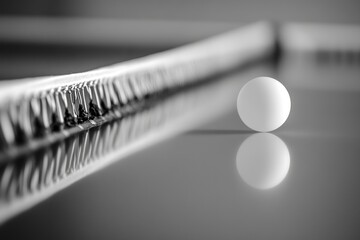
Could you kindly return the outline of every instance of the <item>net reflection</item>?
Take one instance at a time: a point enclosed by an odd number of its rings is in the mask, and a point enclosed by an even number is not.
[[[233,105],[229,103],[233,100],[226,97],[232,89],[233,82],[224,80],[223,82],[216,82],[203,86],[196,86],[186,91],[180,92],[146,106],[138,112],[129,115],[120,120],[103,124],[41,149],[29,155],[24,155],[16,160],[12,159],[3,162],[0,166],[0,223],[42,201],[59,191],[91,173],[99,170],[109,164],[166,138],[189,129],[202,122],[207,121],[229,109]],[[239,81],[237,76],[235,80]]]
[[[236,164],[239,175],[247,184],[254,188],[264,190],[273,188],[279,185],[286,177],[290,167],[290,155],[289,150],[284,141],[274,134],[268,133],[258,133],[249,136],[240,146],[236,158]]]

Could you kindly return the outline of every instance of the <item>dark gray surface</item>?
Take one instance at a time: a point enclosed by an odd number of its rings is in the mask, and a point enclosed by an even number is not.
[[[228,94],[228,98],[235,104],[229,114],[222,114],[217,120],[205,124],[191,131],[134,154],[76,183],[39,205],[0,226],[0,239],[22,239],[26,238],[47,239],[237,239],[354,239],[360,238],[359,221],[360,211],[359,172],[360,115],[359,111],[360,95],[357,88],[326,88],[326,84],[311,90],[311,83],[319,80],[333,82],[356,77],[356,71],[340,71],[341,65],[325,65],[321,67],[305,68],[293,67],[291,72],[282,70],[269,75],[283,81],[289,90],[292,101],[292,110],[288,121],[278,130],[273,133],[285,143],[290,154],[290,169],[284,180],[276,187],[266,190],[260,190],[252,187],[243,181],[236,168],[236,154],[240,145],[252,134],[241,122],[236,113],[236,95],[243,81],[239,81]],[[320,79],[330,68],[333,72],[337,66],[341,75]],[[304,72],[306,71],[306,84],[294,84]],[[359,69],[358,64],[353,64],[351,69]],[[213,111],[218,111],[215,106]],[[260,145],[258,151],[262,151]]]
[[[15,15],[32,15],[84,17],[95,18],[93,17],[123,19],[151,19],[174,20],[181,20],[222,21],[249,22],[261,19],[270,19],[278,21],[287,21],[349,23],[360,23],[358,11],[359,7],[359,1],[355,0],[252,0],[184,0],[182,1],[170,0],[68,0],[56,1],[34,0],[29,3],[16,0],[3,0],[0,14]]]

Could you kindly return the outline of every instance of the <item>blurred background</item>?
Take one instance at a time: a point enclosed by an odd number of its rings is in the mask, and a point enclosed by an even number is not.
[[[172,0],[35,0],[28,1],[9,0],[1,0],[0,5],[0,80],[79,72],[135,58],[164,50],[214,35],[255,21],[266,20],[281,22],[302,22],[358,25],[360,22],[360,16],[358,12],[360,5],[359,0],[305,0],[301,1],[289,0],[184,0],[180,1]]]
[[[0,13],[4,15],[16,16],[23,15],[29,16],[68,17],[112,18],[119,19],[141,19],[203,21],[235,21],[246,22],[257,21],[263,19],[270,19],[278,21],[296,21],[346,23],[359,23],[360,17],[358,13],[359,7],[359,1],[355,0],[243,0],[133,0],[33,0],[29,1],[9,0],[2,0],[1,3]]]

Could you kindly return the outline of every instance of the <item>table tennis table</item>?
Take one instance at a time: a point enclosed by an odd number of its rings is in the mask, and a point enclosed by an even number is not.
[[[360,209],[358,205],[360,198],[359,184],[360,102],[360,30],[357,26],[314,24],[261,24],[261,32],[255,32],[254,36],[268,36],[269,42],[261,38],[259,44],[253,42],[255,58],[237,65],[225,61],[224,68],[201,76],[201,81],[185,81],[158,95],[136,99],[135,103],[121,105],[123,112],[106,114],[87,120],[77,131],[62,129],[25,144],[3,144],[0,167],[0,239],[20,239],[28,237],[39,239],[212,239],[356,239],[360,236],[359,223]],[[261,76],[268,76],[280,80],[289,91],[292,103],[290,116],[283,126],[271,133],[257,133],[247,128],[241,121],[236,111],[236,99],[240,89],[248,80]],[[126,56],[133,58],[155,52],[154,61],[159,57],[157,51],[171,49],[171,45],[161,48],[161,43]],[[231,26],[221,26],[196,36],[200,38]],[[254,153],[262,155],[261,161],[254,163],[252,157]],[[189,38],[173,44],[180,45],[191,42]],[[13,85],[12,81],[3,82],[3,89]],[[7,72],[8,76],[19,76],[25,73]],[[32,88],[32,80],[20,80]],[[95,46],[88,44],[87,51]],[[12,96],[10,91],[7,96],[4,101]],[[242,34],[245,25],[238,30]],[[15,41],[9,38],[7,45]],[[184,59],[192,53],[186,53]]]

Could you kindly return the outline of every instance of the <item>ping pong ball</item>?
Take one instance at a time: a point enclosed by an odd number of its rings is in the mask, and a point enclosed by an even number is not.
[[[291,101],[290,96],[286,88],[278,81],[269,77],[258,77],[247,82],[240,91],[237,100],[237,110],[240,117],[244,124],[255,131],[264,132],[272,131],[280,127],[285,122],[289,115],[291,107]]]

